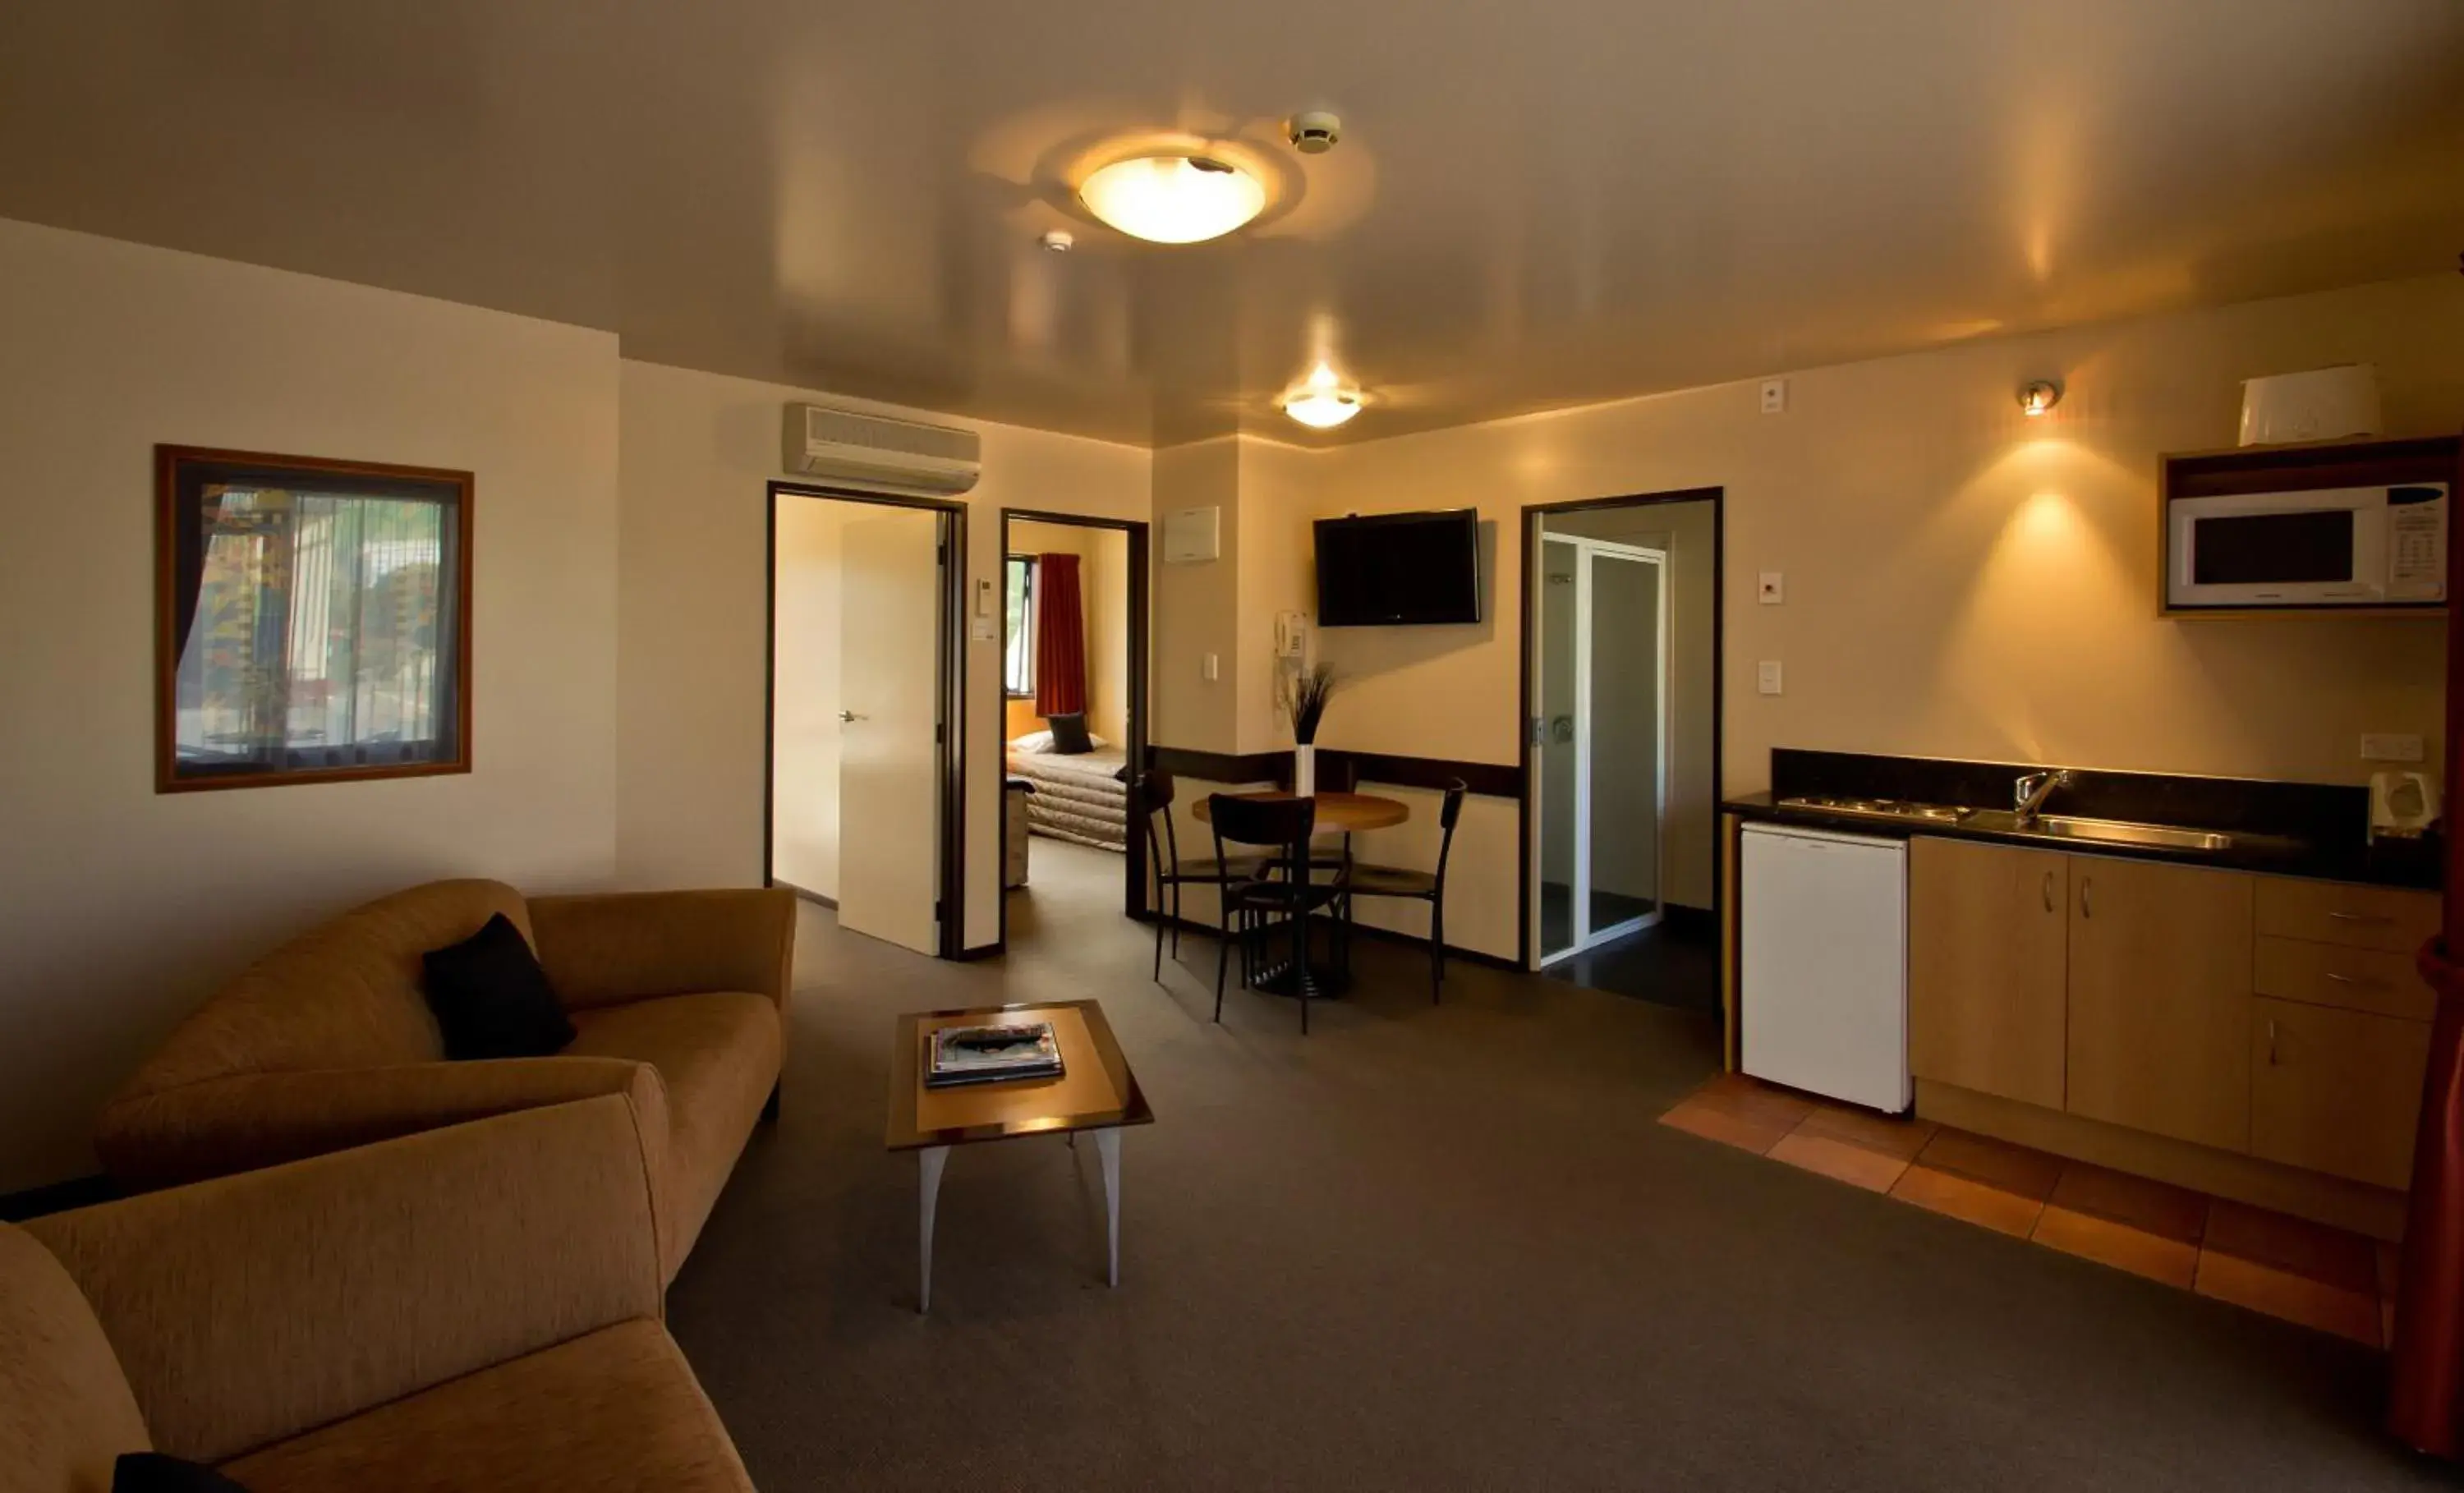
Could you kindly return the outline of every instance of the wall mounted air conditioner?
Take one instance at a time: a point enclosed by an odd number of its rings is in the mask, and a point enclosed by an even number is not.
[[[973,431],[920,424],[824,406],[791,404],[785,407],[783,468],[825,485],[862,490],[946,496],[966,493],[976,486],[980,472],[979,435]]]

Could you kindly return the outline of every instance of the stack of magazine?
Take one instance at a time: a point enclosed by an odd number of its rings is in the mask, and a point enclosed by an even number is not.
[[[1052,1024],[1048,1021],[1023,1024],[944,1027],[933,1033],[924,1083],[928,1088],[1019,1080],[1051,1079],[1063,1076],[1063,1065]]]

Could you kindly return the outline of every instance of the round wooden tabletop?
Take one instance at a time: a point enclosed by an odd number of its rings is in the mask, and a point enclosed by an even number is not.
[[[1322,792],[1315,795],[1315,827],[1322,832],[1356,832],[1400,824],[1409,819],[1409,805],[1402,801],[1378,796],[1345,792]],[[1238,798],[1271,801],[1287,799],[1292,796],[1276,790],[1231,795]],[[1201,796],[1193,802],[1193,813],[1199,822],[1210,822],[1209,797]]]

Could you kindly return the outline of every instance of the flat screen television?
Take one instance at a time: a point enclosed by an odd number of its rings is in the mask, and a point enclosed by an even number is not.
[[[1318,626],[1331,627],[1478,623],[1481,619],[1478,518],[1474,509],[1318,519],[1315,525]]]

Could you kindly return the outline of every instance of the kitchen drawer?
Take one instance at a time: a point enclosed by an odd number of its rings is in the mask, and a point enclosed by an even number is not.
[[[2264,1158],[2397,1190],[2408,1186],[2430,1038],[2428,1023],[2263,999],[2253,1000],[2250,1153]]]
[[[2440,913],[2438,898],[2432,893],[2277,876],[2258,877],[2255,928],[2259,933],[2411,955],[2437,931]]]
[[[2432,1018],[2436,995],[2418,974],[2412,955],[2349,947],[2261,933],[2255,940],[2255,985],[2259,996],[2423,1021]]]

